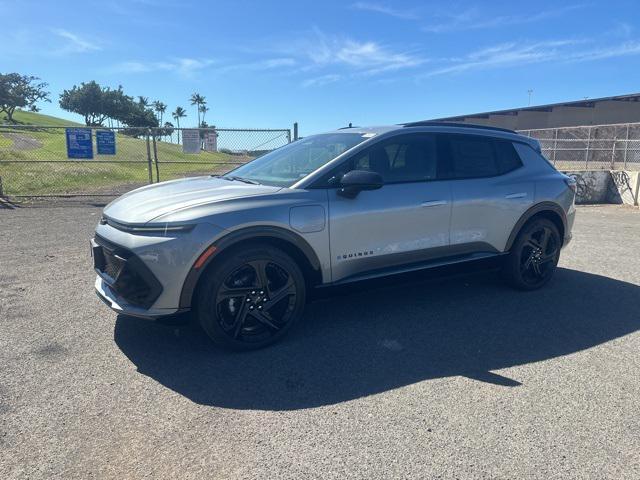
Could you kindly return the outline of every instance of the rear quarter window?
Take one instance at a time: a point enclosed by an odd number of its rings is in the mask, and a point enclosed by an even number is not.
[[[496,152],[498,166],[500,174],[508,173],[521,167],[523,164],[512,142],[499,140],[494,140],[494,144]]]
[[[520,158],[522,162],[529,164],[527,165],[539,166],[544,169],[544,168],[551,169],[557,171],[550,161],[545,158],[542,154],[538,152],[532,147],[528,145],[523,143],[515,142],[513,145]]]

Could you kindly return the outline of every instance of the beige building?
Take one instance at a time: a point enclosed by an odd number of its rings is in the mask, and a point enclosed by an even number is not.
[[[640,93],[624,95],[527,107],[434,119],[440,121],[449,121],[487,125],[517,130],[545,129],[565,127],[630,123],[640,122]]]

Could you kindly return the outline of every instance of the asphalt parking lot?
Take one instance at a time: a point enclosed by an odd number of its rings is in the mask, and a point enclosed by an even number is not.
[[[87,243],[101,211],[95,206],[0,209],[0,478],[596,478],[640,478],[640,211],[613,206],[579,207],[573,242],[564,250],[559,271],[547,288],[526,294],[505,288],[492,272],[437,280],[426,278],[360,288],[346,295],[325,297],[308,306],[304,319],[281,344],[256,352],[238,354],[215,350],[197,330],[187,325],[160,325],[115,315],[95,297]]]

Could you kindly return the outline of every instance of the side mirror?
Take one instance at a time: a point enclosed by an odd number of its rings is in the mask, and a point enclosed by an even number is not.
[[[380,188],[385,184],[380,174],[376,172],[363,170],[354,170],[345,174],[340,181],[341,187],[337,193],[342,196],[348,198],[355,198],[360,191],[367,190],[375,190]]]

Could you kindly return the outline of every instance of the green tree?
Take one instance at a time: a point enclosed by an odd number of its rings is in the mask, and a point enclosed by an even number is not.
[[[74,85],[72,89],[63,91],[60,97],[60,106],[64,109],[82,115],[87,126],[102,126],[106,119],[115,120],[127,126],[126,134],[136,136],[143,134],[147,128],[159,126],[159,122],[153,110],[148,107],[148,98],[139,96],[138,101],[134,101],[133,97],[126,95],[121,86],[114,90],[107,87],[103,87],[93,80],[78,86]]]
[[[186,112],[182,107],[178,106],[172,114],[172,116],[176,122],[177,124],[178,131],[177,132],[177,138],[178,138],[177,142],[180,143],[180,120],[181,118],[185,118],[187,116]]]
[[[74,85],[72,89],[68,90],[64,90],[60,97],[59,103],[61,108],[68,111],[82,115],[87,126],[101,126],[106,118],[113,113],[107,107],[105,100],[108,90],[101,87],[96,81],[91,81],[87,83],[82,82],[79,87]]]
[[[49,93],[46,89],[49,84],[42,82],[38,82],[39,78],[34,76],[23,75],[16,73],[10,73],[6,74],[0,74],[0,113],[5,112],[7,116],[8,121],[13,122],[13,114],[17,108],[27,108],[32,111],[38,111],[37,102],[42,101],[50,102]]]
[[[155,111],[158,115],[158,120],[160,125],[162,125],[163,116],[166,111],[167,105],[160,101],[156,100],[152,104]]]
[[[119,122],[123,122],[129,112],[133,107],[134,103],[133,98],[124,94],[122,86],[119,86],[118,89],[114,90],[108,88],[104,89],[102,94],[103,96],[102,103],[104,112],[110,120]]]
[[[190,98],[190,101],[191,105],[195,105],[196,106],[197,114],[198,126],[200,126],[200,109],[201,105],[205,105],[206,104],[206,100],[204,96],[203,96],[198,93],[193,93]]]
[[[170,138],[171,143],[173,143],[172,135],[173,135],[175,128],[174,130],[174,125],[170,122],[164,122],[163,128],[162,131],[162,136],[169,136]]]
[[[138,96],[138,102],[141,107],[146,108],[149,106],[149,101],[148,97],[142,96]]]
[[[201,104],[199,108],[199,112],[202,114],[200,124],[200,125],[203,129],[205,126],[205,119],[206,113],[211,109],[205,105],[207,104]]]

